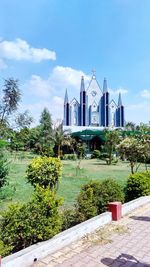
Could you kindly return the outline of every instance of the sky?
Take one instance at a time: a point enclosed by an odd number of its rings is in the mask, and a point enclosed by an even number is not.
[[[96,69],[96,77],[102,89],[104,76],[106,77],[108,86],[111,93],[111,97],[117,102],[119,92],[122,92],[122,100],[125,107],[125,118],[127,122],[131,121],[137,124],[141,122],[145,123],[149,123],[150,119],[150,0],[97,0],[29,0],[24,1],[16,0],[0,0],[0,88],[2,89],[5,79],[12,77],[19,80],[19,84],[22,94],[22,100],[19,107],[20,112],[28,110],[34,118],[34,124],[38,123],[42,111],[44,107],[48,108],[52,116],[53,121],[63,118],[63,106],[65,91],[67,88],[70,101],[75,96],[79,101],[79,96],[81,76],[84,75],[86,86],[88,85],[92,75],[92,69]]]

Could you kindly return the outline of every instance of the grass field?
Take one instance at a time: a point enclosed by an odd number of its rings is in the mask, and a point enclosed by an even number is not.
[[[82,160],[80,164],[80,169],[76,167],[80,161],[63,161],[63,172],[61,181],[59,185],[58,192],[59,196],[63,197],[64,201],[64,206],[72,206],[74,203],[77,195],[80,190],[81,185],[86,183],[91,180],[101,180],[107,178],[114,178],[121,183],[125,183],[127,178],[130,173],[130,168],[129,163],[125,162],[119,162],[115,165],[107,166],[104,162],[94,159],[88,159],[86,160]],[[9,184],[1,189],[0,194],[0,211],[4,210],[10,204],[16,202],[26,202],[30,200],[33,191],[33,187],[26,181],[25,174],[27,166],[34,155],[27,153],[9,154],[7,152],[7,157],[9,161]],[[143,165],[139,170],[143,170]]]

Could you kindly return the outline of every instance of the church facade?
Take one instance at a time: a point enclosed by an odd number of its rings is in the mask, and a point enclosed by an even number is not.
[[[108,80],[104,79],[102,90],[97,80],[95,75],[93,74],[90,82],[87,88],[85,90],[84,76],[81,77],[80,96],[79,102],[75,97],[69,102],[68,93],[66,89],[64,104],[64,113],[63,126],[69,126],[73,127],[78,126],[87,127],[124,127],[125,125],[124,107],[122,103],[121,93],[119,93],[117,105],[113,99],[110,99],[110,95],[108,91],[107,85],[107,81]]]

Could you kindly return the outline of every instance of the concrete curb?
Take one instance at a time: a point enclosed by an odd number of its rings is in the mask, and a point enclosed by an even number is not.
[[[2,267],[28,267],[33,264],[34,260],[35,259],[40,260],[48,255],[53,253],[72,243],[85,236],[85,235],[93,232],[99,228],[104,226],[112,221],[112,216],[111,212],[106,212],[86,221],[67,230],[57,235],[51,239],[31,246],[18,252],[6,257],[2,259]],[[129,213],[133,210],[141,206],[150,202],[150,196],[144,196],[146,197],[141,197],[135,200],[134,200],[122,205],[122,216],[123,216]]]
[[[122,205],[122,216],[124,216],[131,212],[133,210],[143,205],[148,203],[149,201],[150,203],[150,196],[145,196],[141,197],[137,199],[133,200]]]
[[[35,257],[38,261],[39,260],[45,257],[49,254],[53,253],[59,250],[73,242],[83,237],[87,234],[92,232],[101,227],[111,222],[112,220],[111,212],[106,212],[86,221],[67,230],[57,235],[51,239],[47,241],[39,243],[38,243],[20,251],[4,258],[2,260],[2,267],[25,267],[29,266],[33,264]]]

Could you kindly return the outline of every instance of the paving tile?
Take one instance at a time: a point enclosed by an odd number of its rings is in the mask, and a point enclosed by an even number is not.
[[[81,240],[77,242],[72,243],[72,245],[64,248],[57,252],[44,258],[42,261],[36,263],[31,267],[102,267],[106,266],[115,267],[150,267],[150,232],[149,221],[147,220],[144,221],[144,218],[150,218],[150,203],[146,205],[133,212],[130,216],[126,216],[118,222],[113,222],[112,226],[113,225],[120,226],[125,226],[129,229],[127,232],[120,234],[116,232],[112,233],[110,237],[111,242],[105,244],[88,242],[86,244]],[[133,216],[141,217],[142,220],[135,220]]]

